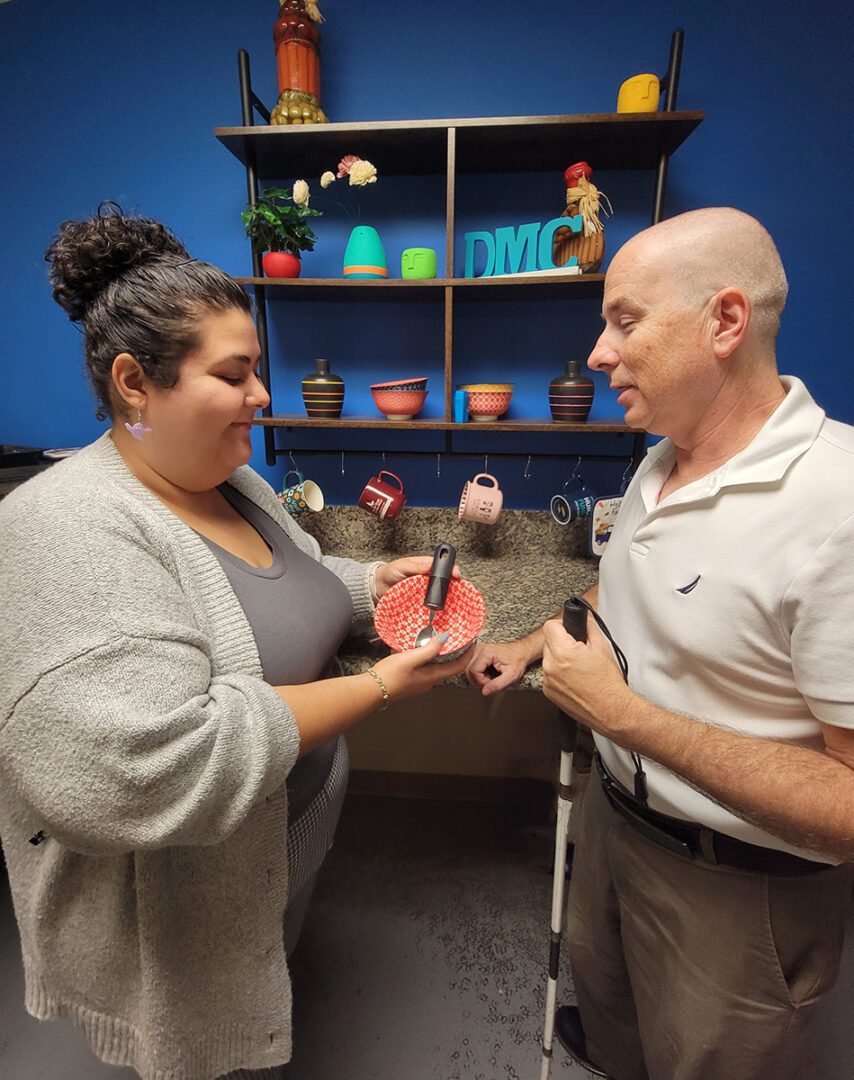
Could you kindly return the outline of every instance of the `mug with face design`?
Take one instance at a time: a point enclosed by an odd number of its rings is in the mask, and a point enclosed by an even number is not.
[[[359,498],[358,505],[368,511],[385,520],[391,520],[396,517],[405,504],[405,494],[403,482],[397,475],[385,470],[381,470],[378,475],[370,478]]]
[[[474,522],[493,524],[497,521],[503,505],[503,495],[494,476],[487,473],[479,473],[472,480],[466,482],[462,490],[458,513],[459,519]]]
[[[317,512],[323,509],[325,502],[322,491],[316,483],[310,480],[305,480],[303,474],[298,470],[291,470],[284,476],[283,489],[278,496],[279,501],[293,517],[297,517],[309,511]],[[296,478],[289,484],[291,477]]]

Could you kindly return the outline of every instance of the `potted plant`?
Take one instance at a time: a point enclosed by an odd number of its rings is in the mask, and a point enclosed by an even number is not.
[[[262,253],[262,265],[266,276],[298,278],[301,270],[300,251],[312,251],[317,237],[305,220],[310,217],[321,216],[321,212],[309,208],[308,184],[297,180],[292,191],[285,188],[266,188],[254,204],[250,204],[241,214],[245,230],[257,252]]]

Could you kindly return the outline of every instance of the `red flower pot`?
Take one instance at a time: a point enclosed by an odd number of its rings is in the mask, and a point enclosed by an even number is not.
[[[299,256],[284,252],[271,252],[264,253],[261,260],[264,272],[268,277],[281,278],[296,278],[300,276],[301,268],[301,261]]]

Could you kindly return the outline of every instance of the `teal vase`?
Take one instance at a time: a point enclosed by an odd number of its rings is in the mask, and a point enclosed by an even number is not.
[[[344,253],[343,273],[346,278],[356,279],[373,278],[388,278],[388,271],[385,251],[377,230],[372,227],[359,225],[352,230]]]

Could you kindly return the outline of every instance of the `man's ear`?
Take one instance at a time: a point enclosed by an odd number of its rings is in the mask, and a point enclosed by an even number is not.
[[[747,332],[752,312],[752,306],[749,298],[744,291],[736,287],[728,287],[723,289],[714,297],[711,315],[713,322],[712,346],[717,357],[723,359],[728,358],[743,341]]]
[[[114,390],[119,402],[133,410],[145,411],[147,400],[147,380],[139,363],[132,355],[126,352],[122,352],[116,356],[113,362],[111,371]]]

